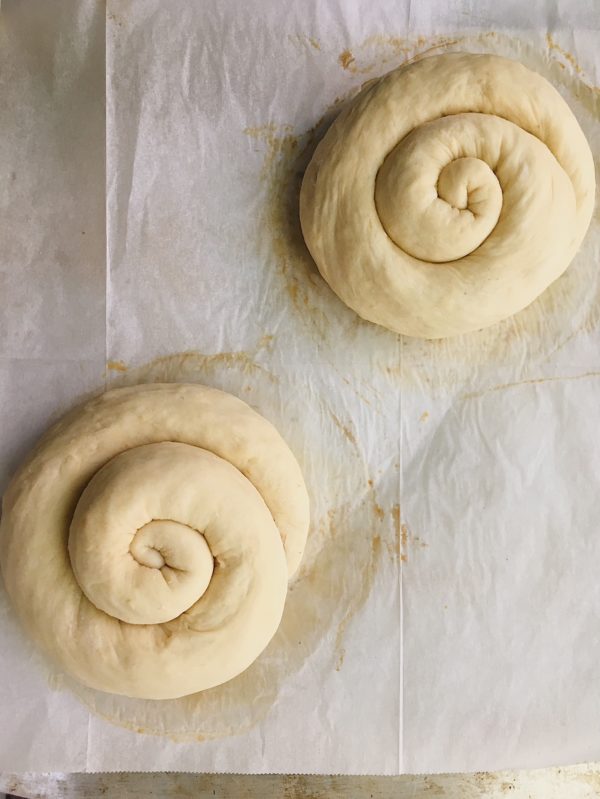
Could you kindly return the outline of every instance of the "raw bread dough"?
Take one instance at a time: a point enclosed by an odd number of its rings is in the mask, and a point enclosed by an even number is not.
[[[188,695],[229,680],[249,666],[266,646],[280,623],[289,577],[299,565],[308,531],[308,497],[300,469],[292,453],[272,425],[236,397],[200,385],[156,384],[113,390],[74,410],[48,432],[10,484],[4,498],[0,528],[0,565],[7,590],[18,613],[31,635],[65,670],[91,687],[128,696],[158,699]]]
[[[365,319],[412,337],[438,338],[486,327],[526,307],[567,268],[586,232],[593,209],[595,184],[593,158],[583,133],[563,98],[545,79],[516,62],[496,56],[455,53],[430,57],[400,68],[367,85],[335,121],[318,146],[304,176],[300,199],[300,216],[305,241],[323,277],[343,301]]]

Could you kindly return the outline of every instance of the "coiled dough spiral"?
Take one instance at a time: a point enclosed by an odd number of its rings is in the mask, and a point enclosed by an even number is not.
[[[323,277],[342,300],[364,318],[410,337],[440,338],[484,328],[525,308],[567,268],[586,232],[593,209],[595,185],[593,158],[583,133],[565,101],[545,79],[516,62],[496,56],[455,53],[430,57],[400,68],[367,85],[334,122],[318,146],[304,176],[300,199],[300,215],[304,239]]]
[[[226,682],[248,667],[263,650],[279,626],[289,579],[300,563],[308,530],[308,497],[300,469],[292,453],[272,425],[236,397],[200,385],[156,384],[112,390],[74,410],[48,432],[10,484],[4,498],[0,528],[0,563],[5,584],[15,608],[31,635],[66,671],[93,688],[128,696],[158,699],[182,696]]]

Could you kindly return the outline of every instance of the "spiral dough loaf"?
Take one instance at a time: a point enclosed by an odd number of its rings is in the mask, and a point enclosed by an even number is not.
[[[161,699],[186,695],[227,681],[248,667],[268,643],[280,623],[289,577],[300,563],[308,528],[308,499],[300,468],[287,446],[272,425],[234,396],[199,385],[158,384],[113,390],[75,410],[51,429],[13,480],[3,500],[0,540],[2,575],[14,606],[33,637],[65,670],[91,687],[128,696]]]
[[[340,298],[362,317],[402,334],[437,339],[486,327],[526,307],[567,268],[589,225],[594,203],[594,168],[591,152],[578,123],[561,96],[545,79],[518,63],[495,56],[456,53],[430,57],[394,71],[367,86],[337,118],[317,148],[303,180],[300,201],[301,226],[308,247],[323,276]]]

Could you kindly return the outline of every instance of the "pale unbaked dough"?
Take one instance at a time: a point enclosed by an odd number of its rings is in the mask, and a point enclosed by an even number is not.
[[[523,309],[566,269],[585,234],[593,211],[595,184],[592,154],[576,119],[561,96],[545,79],[518,63],[498,56],[454,53],[430,57],[398,69],[369,84],[337,118],[317,148],[304,177],[300,199],[300,216],[305,241],[323,277],[340,298],[362,317],[397,332],[416,337],[439,338],[484,328]]]
[[[10,484],[3,500],[0,528],[0,563],[6,587],[18,614],[35,640],[68,672],[91,687],[128,696],[161,699],[187,695],[228,681],[249,666],[266,646],[280,624],[289,578],[300,564],[308,528],[308,498],[302,475],[294,456],[273,426],[239,399],[217,390],[198,385],[156,384],[113,390],[74,410],[48,432]]]

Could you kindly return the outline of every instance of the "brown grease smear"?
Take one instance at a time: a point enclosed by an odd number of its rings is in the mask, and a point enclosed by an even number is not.
[[[473,780],[477,788],[486,792],[498,789],[503,792],[513,791],[515,787],[514,782],[510,782],[502,778],[501,773],[496,774],[489,772],[475,772],[473,775]]]
[[[357,440],[354,434],[351,430],[348,425],[344,424],[333,411],[330,411],[330,415],[336,426],[341,430],[343,434],[348,440],[352,444],[356,446],[357,444]]]
[[[342,376],[342,380],[353,392],[362,402],[370,407],[373,407],[371,400],[366,397],[363,393],[359,391],[353,383],[347,378]],[[369,388],[373,393],[378,394],[371,384]],[[380,413],[375,407],[374,409],[373,409],[375,413]],[[340,374],[339,370],[335,369],[337,373]]]
[[[355,59],[350,50],[346,49],[339,54],[338,61],[343,69],[349,70]]]
[[[516,315],[489,328],[463,336],[431,341],[401,337],[363,320],[343,305],[321,278],[303,240],[299,222],[298,197],[303,174],[318,143],[339,111],[361,88],[357,84],[344,95],[335,99],[319,120],[303,133],[296,133],[293,125],[253,127],[251,135],[261,140],[265,148],[262,176],[268,186],[264,220],[259,233],[261,243],[268,232],[275,264],[291,309],[302,319],[308,336],[331,346],[322,348],[322,357],[332,363],[340,340],[356,343],[374,352],[388,350],[388,362],[381,366],[406,389],[414,385],[431,393],[459,388],[472,380],[474,370],[483,369],[494,375],[502,367],[512,371],[545,363],[578,336],[594,331],[600,323],[600,279],[593,254],[600,241],[600,214],[598,210],[579,254],[563,276],[550,286],[533,304]],[[600,90],[582,81],[583,68],[551,37],[537,45],[503,34],[485,33],[408,39],[394,36],[372,36],[337,55],[323,43],[318,57],[338,63],[351,74],[375,77],[391,68],[437,52],[462,50],[495,53],[516,59],[543,75],[564,93],[586,133],[594,129],[600,116]],[[393,342],[401,341],[401,359],[393,360]]]
[[[397,551],[400,552],[400,542],[401,524],[400,505],[396,504],[391,507],[390,513],[392,517],[394,529],[395,536],[395,540],[397,545]]]
[[[443,35],[428,37],[421,36],[410,39],[402,37],[383,35],[374,35],[369,37],[354,49],[356,56],[348,50],[344,50],[338,57],[338,63],[346,70],[355,75],[367,75],[376,70],[380,72],[391,62],[407,63],[416,58],[420,58],[457,44],[461,40]],[[494,36],[493,32],[481,36]]]
[[[263,164],[260,175],[264,179],[269,174],[274,162],[283,156],[288,158],[293,156],[298,146],[298,139],[293,133],[293,126],[288,124],[278,125],[271,123],[258,127],[246,127],[243,132],[252,138],[257,139],[266,144],[268,149]]]
[[[584,71],[577,61],[573,54],[572,54],[560,46],[554,39],[552,35],[549,32],[546,37],[547,46],[550,51],[555,51],[566,59],[578,75],[583,75]],[[561,64],[562,68],[566,65]]]
[[[159,357],[142,366],[131,369],[124,365],[119,371],[129,371],[126,377],[113,379],[112,387],[148,382],[199,382],[198,374],[209,377],[224,370],[234,370],[239,374],[247,375],[252,373],[261,372],[272,383],[277,383],[278,378],[257,361],[258,354],[271,345],[274,336],[264,335],[253,350],[208,354],[192,351]],[[250,388],[245,384],[240,390],[246,391]]]
[[[408,563],[410,550],[427,548],[428,544],[419,537],[413,534],[409,526],[401,521],[401,513],[399,504],[394,504],[390,511],[394,529],[394,547],[389,550],[394,559],[397,559],[403,563]]]
[[[426,421],[429,417],[429,413],[428,411],[424,411],[421,415],[419,419],[419,420],[421,423]]]
[[[413,533],[407,524],[400,524],[399,547],[400,559],[403,563],[407,563],[409,558],[409,550],[412,548],[427,548],[429,545]]]
[[[270,241],[275,270],[282,280],[286,304],[291,307],[306,328],[307,334],[317,341],[330,340],[331,317],[342,316],[347,327],[355,329],[350,338],[356,335],[356,327],[367,325],[375,330],[373,326],[357,317],[338,300],[321,277],[305,245],[300,226],[298,203],[302,177],[319,140],[348,97],[356,93],[355,88],[342,97],[336,99],[326,113],[304,134],[294,134],[292,124],[276,125],[272,123],[245,129],[246,134],[260,141],[265,149],[260,174],[267,187],[267,197],[262,224],[258,228],[257,246],[262,249],[265,228]]]
[[[529,379],[499,384],[477,392],[473,392],[462,395],[462,400],[468,400],[481,397],[488,394],[513,388],[525,385],[533,385],[558,382],[567,382],[600,377],[600,371],[592,371],[581,374],[568,376],[556,376],[550,377]]]
[[[319,413],[318,438],[303,444],[309,453],[317,452],[316,461],[302,465],[311,497],[343,497],[339,502],[320,512],[313,507],[313,518],[303,561],[297,574],[290,584],[282,622],[270,645],[248,670],[224,685],[184,698],[165,701],[132,699],[104,693],[85,687],[66,675],[52,675],[50,683],[53,688],[68,688],[94,713],[111,722],[138,733],[168,736],[175,741],[202,741],[241,733],[250,729],[268,714],[286,680],[296,673],[327,636],[331,639],[331,669],[342,669],[345,652],[344,644],[347,626],[369,597],[380,562],[385,527],[372,479],[364,477],[365,465],[357,442],[350,430],[350,422],[339,418],[322,397],[314,398],[319,407],[307,407],[307,397],[300,401],[305,413]],[[272,344],[273,336],[265,336],[249,351],[212,354],[184,353],[156,359],[148,364],[130,368],[111,381],[111,385],[132,385],[144,382],[200,382],[229,390],[238,395],[250,387],[266,406],[273,393],[274,376],[257,361]],[[348,466],[352,481],[347,490],[336,490],[335,470],[341,458]],[[286,435],[294,435],[294,430],[282,431]]]
[[[118,361],[108,360],[106,366],[107,371],[114,371],[123,372],[127,371],[128,366],[122,361]]]
[[[291,43],[295,45],[299,45],[298,49],[305,49],[306,45],[310,46],[313,49],[319,51],[321,50],[321,44],[317,38],[308,36],[304,34],[288,34],[288,39]]]

